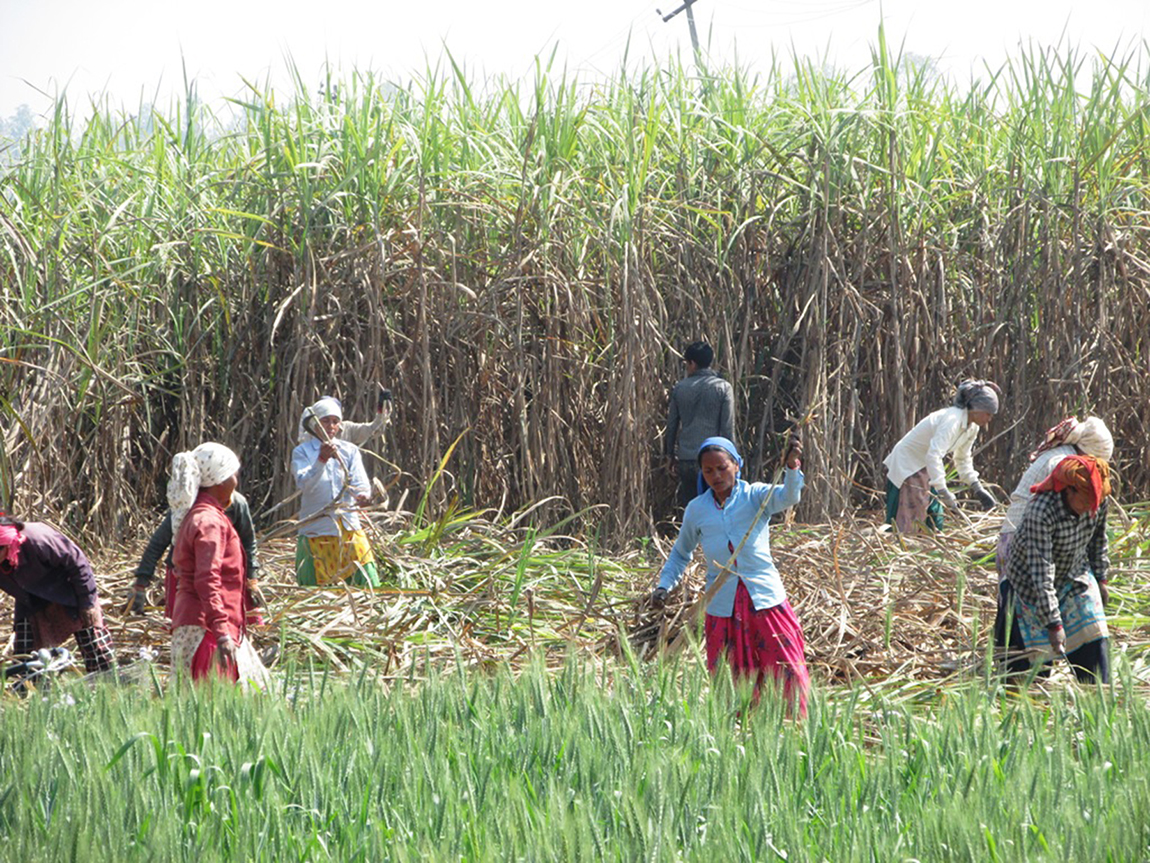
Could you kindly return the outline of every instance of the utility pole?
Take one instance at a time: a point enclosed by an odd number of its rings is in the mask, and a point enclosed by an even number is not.
[[[660,9],[656,9],[657,14],[661,15],[664,22],[668,22],[681,12],[686,11],[689,28],[694,51],[697,61],[699,56],[699,45],[692,5],[699,0],[684,0],[681,6],[666,14],[662,13]]]

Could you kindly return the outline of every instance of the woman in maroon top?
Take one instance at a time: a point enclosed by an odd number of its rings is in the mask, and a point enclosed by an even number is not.
[[[0,589],[14,597],[15,654],[28,654],[37,649],[58,646],[74,634],[88,673],[109,670],[114,663],[110,633],[104,623],[95,580],[89,561],[77,546],[57,530],[38,522],[24,522],[0,515]]]
[[[176,576],[175,595],[172,608],[172,669],[189,672],[194,680],[208,676],[213,669],[234,681],[265,688],[270,679],[245,633],[245,565],[242,543],[225,511],[238,484],[239,459],[229,448],[217,443],[204,443],[192,451],[175,455],[168,491],[175,535],[172,561]]]

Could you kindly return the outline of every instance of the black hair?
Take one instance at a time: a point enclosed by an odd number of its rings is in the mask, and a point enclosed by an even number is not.
[[[686,349],[683,356],[685,361],[693,362],[700,369],[709,367],[713,361],[714,353],[710,345],[705,342],[699,341],[690,344]]]

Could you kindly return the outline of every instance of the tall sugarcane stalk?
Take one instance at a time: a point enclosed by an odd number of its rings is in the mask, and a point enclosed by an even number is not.
[[[955,86],[884,47],[864,77],[827,71],[800,58],[762,71],[714,69],[703,99],[687,68],[629,70],[593,89],[541,62],[534,82],[476,88],[461,75],[434,72],[400,88],[362,72],[316,93],[301,76],[290,95],[253,87],[218,119],[191,89],[181,103],[122,112],[101,101],[82,120],[60,99],[48,120],[0,169],[0,415],[17,509],[55,511],[77,529],[125,531],[125,512],[162,506],[163,467],[172,453],[202,439],[226,437],[243,455],[256,504],[286,495],[297,394],[340,386],[344,404],[366,406],[374,379],[396,367],[403,412],[391,441],[415,490],[435,471],[440,441],[470,430],[430,505],[441,508],[456,494],[477,505],[515,508],[548,498],[541,520],[615,501],[601,526],[604,541],[622,545],[670,510],[642,454],[655,438],[681,345],[702,336],[716,344],[721,371],[735,383],[740,441],[763,439],[795,412],[804,380],[825,381],[814,435],[822,468],[801,508],[802,518],[828,518],[871,500],[903,418],[933,410],[961,375],[993,378],[1005,386],[1016,429],[985,452],[984,473],[1005,486],[1040,430],[1074,409],[1103,411],[1126,447],[1124,481],[1135,497],[1150,494],[1144,333],[1150,330],[1150,127],[1145,52],[1095,59],[1074,49],[1029,49],[982,88]]]

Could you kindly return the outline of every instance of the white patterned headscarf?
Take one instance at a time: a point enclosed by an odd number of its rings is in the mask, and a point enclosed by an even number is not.
[[[1081,422],[1075,416],[1069,416],[1047,431],[1041,444],[1030,455],[1030,461],[1035,461],[1041,453],[1058,446],[1071,445],[1077,448],[1080,453],[1107,461],[1112,459],[1114,448],[1114,442],[1111,432],[1101,418],[1092,416]]]
[[[334,416],[343,419],[341,403],[337,398],[326,396],[304,410],[297,429],[298,437],[298,442],[302,443],[307,441],[312,435],[305,427],[305,421],[314,416],[317,421],[329,416]]]
[[[237,473],[240,467],[239,458],[230,448],[218,443],[203,443],[193,450],[179,453],[173,458],[171,477],[166,491],[172,515],[173,534],[177,533],[184,518],[193,504],[200,489],[217,485]]]
[[[1114,445],[1113,436],[1103,420],[1098,417],[1091,416],[1079,423],[1066,437],[1066,442],[1077,447],[1079,451],[1086,455],[1110,461],[1113,455]]]

